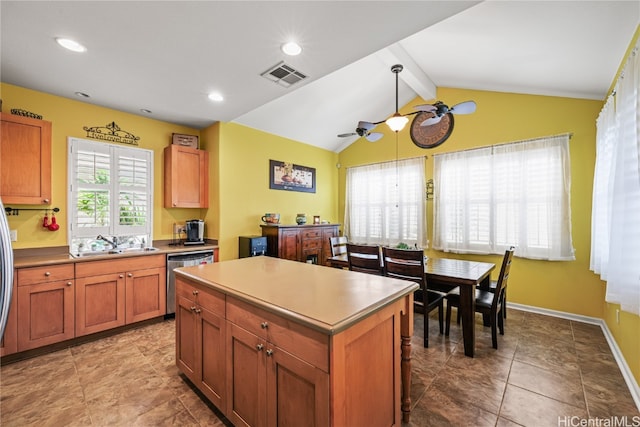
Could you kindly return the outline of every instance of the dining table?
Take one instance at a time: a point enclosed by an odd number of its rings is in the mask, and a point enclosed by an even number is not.
[[[449,258],[438,258],[426,257],[425,268],[425,275],[428,288],[441,291],[448,291],[460,287],[460,308],[465,356],[474,357],[475,351],[475,291],[477,286],[483,289],[489,289],[491,273],[495,268],[495,264],[475,261]],[[347,253],[327,258],[328,265],[337,268],[348,268],[348,262]]]

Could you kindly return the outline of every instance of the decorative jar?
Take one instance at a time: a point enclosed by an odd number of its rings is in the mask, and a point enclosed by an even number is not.
[[[302,213],[298,213],[296,217],[296,222],[298,225],[302,225],[306,224],[306,214]]]

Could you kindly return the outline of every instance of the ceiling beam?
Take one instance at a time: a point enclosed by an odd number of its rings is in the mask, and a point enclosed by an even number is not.
[[[388,47],[377,52],[376,55],[390,68],[395,64],[402,64],[404,68],[399,74],[399,78],[412,88],[418,95],[426,101],[436,98],[436,91],[437,87],[399,43],[396,43]]]

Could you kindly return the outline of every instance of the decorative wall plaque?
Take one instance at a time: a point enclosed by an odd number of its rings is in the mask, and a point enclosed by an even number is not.
[[[140,138],[127,131],[121,129],[114,121],[102,127],[100,126],[90,127],[84,126],[83,128],[87,133],[87,137],[100,140],[128,144],[137,146]]]

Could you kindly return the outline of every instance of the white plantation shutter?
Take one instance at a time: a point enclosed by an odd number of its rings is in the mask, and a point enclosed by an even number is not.
[[[552,260],[575,260],[571,237],[570,208],[570,172],[568,135],[562,135],[459,152],[436,155],[434,161],[435,198],[434,203],[434,248],[444,251],[462,253],[500,254],[511,245],[516,246],[516,254],[521,257]]]
[[[99,235],[112,236],[142,234],[151,234],[152,229],[153,173],[153,152],[149,150],[116,146],[116,145],[73,138],[69,138],[69,188],[70,192],[69,203],[69,241],[75,238],[92,237]]]
[[[425,186],[424,157],[349,168],[347,172],[346,206],[345,213],[345,234],[352,242],[369,244],[396,245],[401,242],[414,246],[425,247],[427,243],[425,207]]]

